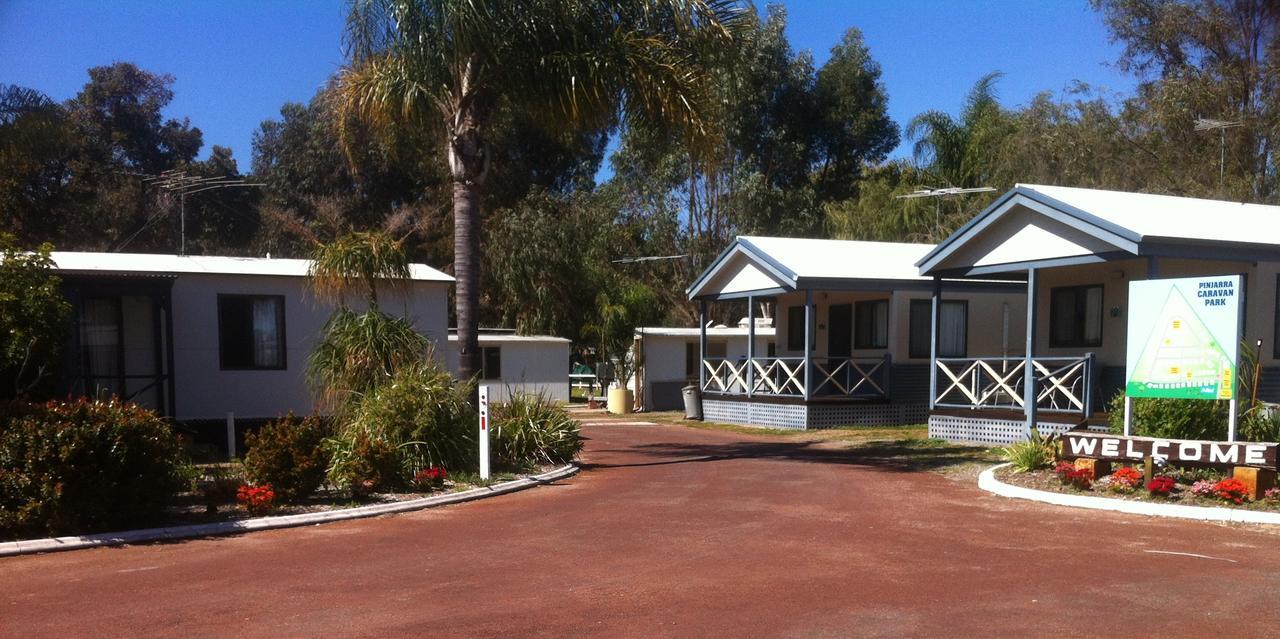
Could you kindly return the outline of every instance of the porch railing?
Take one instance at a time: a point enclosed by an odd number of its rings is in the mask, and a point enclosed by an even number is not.
[[[989,357],[985,358],[937,358],[937,368],[933,371],[935,389],[934,406],[948,408],[1003,408],[1024,410],[1025,359],[1016,357]],[[1037,357],[1032,360],[1036,384],[1036,410],[1041,412],[1079,413],[1086,416],[1092,413],[1092,391],[1096,366],[1093,353],[1077,357]]]
[[[749,361],[745,358],[736,359],[712,358],[703,360],[706,376],[703,391],[746,395],[751,376],[751,395],[804,397],[807,371],[804,357],[760,357]],[[813,376],[812,396],[863,398],[880,398],[888,396],[890,359],[886,357],[873,359],[827,358],[813,358],[809,366]]]

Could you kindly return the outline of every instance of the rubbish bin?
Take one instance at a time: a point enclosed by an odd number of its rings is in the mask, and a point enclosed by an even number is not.
[[[698,386],[690,385],[682,388],[683,397],[686,415],[685,419],[703,420],[700,394]]]

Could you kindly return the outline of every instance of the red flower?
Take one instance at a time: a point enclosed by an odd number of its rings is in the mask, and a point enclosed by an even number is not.
[[[259,486],[241,485],[237,491],[237,502],[251,514],[258,515],[267,513],[274,509],[275,492],[269,484]]]
[[[1242,504],[1248,497],[1248,487],[1240,480],[1233,478],[1227,478],[1216,483],[1214,487],[1214,493],[1221,499],[1237,504]]]
[[[1155,476],[1146,486],[1147,490],[1153,495],[1158,496],[1166,496],[1174,490],[1175,486],[1175,482],[1171,477],[1165,476]]]

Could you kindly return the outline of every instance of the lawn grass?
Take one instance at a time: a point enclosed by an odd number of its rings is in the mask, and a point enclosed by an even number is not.
[[[951,478],[967,481],[976,481],[977,475],[986,468],[1001,461],[998,449],[979,446],[962,445],[929,438],[927,425],[921,424],[898,426],[847,426],[807,430],[783,429],[747,426],[684,419],[683,413],[676,411],[664,411],[639,414],[646,420],[692,428],[730,432],[751,436],[792,438],[800,442],[815,442],[823,446],[849,450],[850,454],[878,463],[898,466],[906,469],[936,472]]]

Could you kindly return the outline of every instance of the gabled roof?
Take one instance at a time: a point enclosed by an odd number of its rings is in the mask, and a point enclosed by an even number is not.
[[[854,282],[919,281],[925,280],[912,265],[929,250],[930,245],[878,242],[752,236],[739,236],[686,291],[691,299],[708,295],[719,296],[748,292],[768,294]]]
[[[728,299],[750,295],[769,295],[798,290],[887,290],[930,287],[932,278],[921,275],[915,265],[933,246],[924,244],[751,236],[740,236],[685,290],[690,299],[703,298]]]
[[[55,251],[51,255],[59,271],[68,272],[99,273],[151,273],[182,274],[186,273],[287,276],[302,277],[307,275],[311,261],[300,259],[210,256],[185,256],[162,254],[141,254]],[[416,281],[453,282],[454,278],[438,270],[423,264],[411,264],[411,279]]]
[[[1280,259],[1280,206],[1070,187],[1017,184],[917,262],[920,274],[977,274],[1019,271],[1038,261],[1051,266],[1056,261],[1073,259],[1098,261],[1143,255],[1160,255],[1217,259]],[[1008,221],[1017,216],[1026,217],[1016,224]],[[1042,260],[1028,259],[1038,253]]]

